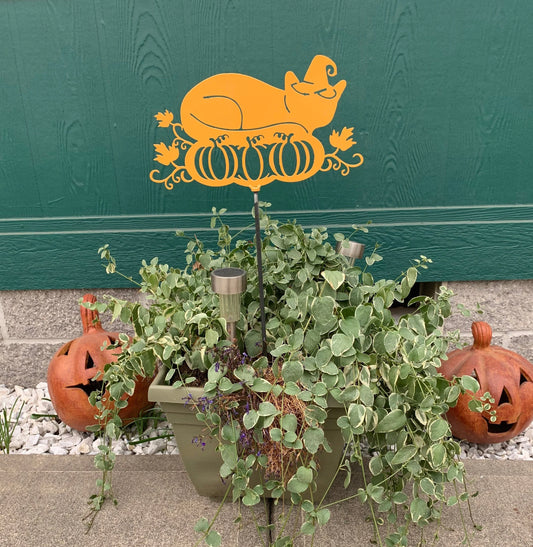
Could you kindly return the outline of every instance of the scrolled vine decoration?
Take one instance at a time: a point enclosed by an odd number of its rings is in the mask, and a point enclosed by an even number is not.
[[[173,163],[174,169],[168,176],[162,179],[158,179],[155,177],[161,173],[156,169],[151,171],[149,175],[151,181],[159,184],[163,184],[167,190],[172,190],[175,184],[182,182],[188,183],[193,182],[194,179],[189,176],[185,168],[182,166],[177,165]]]
[[[329,138],[330,143],[335,149],[333,152],[325,155],[324,162],[320,170],[323,171],[328,171],[332,169],[335,171],[341,171],[341,175],[345,176],[348,175],[351,169],[359,167],[363,163],[364,159],[360,153],[356,153],[352,155],[352,158],[356,158],[359,160],[355,163],[349,163],[337,155],[341,151],[345,152],[346,151],[357,143],[352,137],[354,128],[348,128],[344,127],[340,133],[334,130],[333,131]]]

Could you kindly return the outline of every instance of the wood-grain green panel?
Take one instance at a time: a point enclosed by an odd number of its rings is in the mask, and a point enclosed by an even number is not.
[[[385,259],[376,271],[380,275],[394,275],[421,253],[435,260],[427,279],[505,279],[533,277],[533,156],[529,142],[533,131],[533,32],[533,3],[528,0],[482,0],[437,2],[424,0],[339,0],[335,1],[185,0],[6,0],[0,3],[0,289],[114,286],[120,281],[104,275],[95,250],[107,241],[114,246],[127,271],[135,271],[141,259],[158,255],[171,262],[180,261],[180,243],[172,234],[177,227],[193,232],[207,226],[211,206],[228,207],[232,224],[241,225],[252,205],[251,192],[239,187],[208,188],[195,183],[177,185],[171,192],[149,181],[148,173],[155,168],[153,144],[169,138],[152,116],[168,108],[178,116],[181,99],[198,82],[219,72],[241,72],[281,88],[288,69],[303,77],[314,54],[331,56],[347,86],[331,125],[314,132],[327,145],[330,130],[355,126],[356,150],[364,155],[366,163],[343,178],[338,172],[319,173],[307,182],[288,184],[276,182],[262,189],[261,196],[281,218],[296,218],[306,225],[323,224],[348,233],[351,223],[375,222],[365,243],[381,242]]]

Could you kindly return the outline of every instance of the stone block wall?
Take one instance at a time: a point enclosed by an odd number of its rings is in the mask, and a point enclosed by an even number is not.
[[[473,320],[484,320],[492,327],[493,335],[492,343],[506,348],[518,353],[533,363],[533,280],[507,281],[448,282],[444,284],[456,294],[454,300],[456,304],[462,304],[473,312],[471,318],[465,318],[455,308],[453,316],[447,321],[447,329],[460,329],[462,338],[468,344],[472,343],[471,324]],[[480,315],[475,312],[478,302],[484,313]]]
[[[46,379],[48,365],[55,352],[66,342],[79,337],[83,333],[78,302],[87,293],[91,293],[100,298],[105,294],[111,294],[120,298],[131,300],[137,298],[138,292],[134,290],[104,289],[74,290],[14,291],[0,291],[0,384],[33,387]],[[112,323],[105,316],[101,318],[103,328],[112,331],[125,331],[124,325]]]
[[[78,302],[87,291],[100,297],[104,294],[112,294],[118,297],[131,300],[138,298],[137,290],[95,289],[89,290],[11,291],[0,292],[0,384],[31,387],[46,379],[47,367],[53,355],[64,343],[81,335],[82,331]],[[443,283],[455,292],[455,301],[474,311],[478,302],[484,311],[483,315],[474,314],[474,319],[481,319],[489,323],[493,330],[493,343],[515,351],[533,362],[533,280],[518,281],[449,282]],[[470,328],[472,319],[464,318],[457,310],[447,323],[448,329],[459,329],[465,342],[472,343]],[[110,323],[108,318],[102,317],[103,328],[110,330],[123,330],[120,325]]]

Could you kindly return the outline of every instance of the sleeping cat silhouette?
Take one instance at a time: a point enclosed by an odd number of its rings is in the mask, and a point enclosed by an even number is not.
[[[250,76],[236,73],[217,74],[202,81],[190,90],[183,99],[180,112],[181,122],[186,133],[197,141],[221,140],[226,138],[228,143],[244,146],[250,138],[268,138],[276,134],[292,134],[300,138],[310,135],[317,128],[325,126],[333,120],[338,101],[346,87],[346,81],[342,80],[334,85],[329,84],[329,77],[336,76],[337,68],[334,62],[324,55],[317,55],[312,60],[304,78],[301,82],[291,70],[286,73],[284,89],[277,88]]]

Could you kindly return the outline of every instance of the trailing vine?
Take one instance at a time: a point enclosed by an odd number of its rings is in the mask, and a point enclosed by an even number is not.
[[[92,397],[100,413],[100,424],[107,440],[95,462],[103,474],[98,493],[90,500],[95,514],[112,495],[111,476],[114,460],[108,444],[122,432],[118,409],[127,404],[123,395],[133,393],[135,376],[153,376],[157,366],[164,367],[166,383],[177,388],[204,385],[203,399],[190,401],[205,435],[217,440],[220,457],[220,477],[228,483],[227,498],[253,508],[267,495],[281,506],[281,523],[275,536],[272,526],[258,527],[268,545],[289,545],[299,535],[313,535],[329,521],[331,509],[340,502],[356,498],[368,506],[378,545],[406,545],[410,529],[440,520],[443,505],[453,505],[468,499],[468,492],[449,494],[445,485],[465,484],[465,467],[459,459],[460,450],[443,415],[465,390],[477,391],[475,378],[447,380],[439,372],[440,362],[457,333],[443,334],[444,319],[450,315],[452,293],[442,286],[435,298],[418,297],[410,301],[417,311],[394,318],[390,306],[407,298],[418,277],[432,262],[421,255],[394,280],[374,279],[369,270],[381,258],[375,249],[360,267],[350,265],[330,244],[327,229],[317,227],[307,231],[294,221],[282,224],[262,213],[263,249],[267,341],[267,355],[262,350],[254,244],[242,232],[234,233],[222,220],[223,211],[214,211],[211,228],[218,226],[218,243],[212,250],[195,236],[188,237],[184,269],[173,268],[154,259],[141,265],[139,286],[148,305],[111,298],[99,307],[133,326],[135,335],[121,338],[122,350],[117,362],[106,366],[103,376],[104,391]],[[319,468],[317,460],[330,449],[324,426],[333,402],[341,409],[336,423],[346,445],[336,473],[343,473],[346,488],[359,467],[364,485],[341,500],[324,503],[325,496],[314,496]],[[235,345],[228,343],[225,320],[218,315],[218,296],[211,291],[209,273],[219,267],[237,267],[246,270],[249,282],[242,298]],[[217,514],[211,519],[202,517],[195,526],[201,540],[215,547],[223,540],[214,527]],[[304,520],[298,530],[287,529],[292,507],[301,507]],[[116,272],[116,264],[107,245],[99,250],[109,272]],[[472,409],[482,411],[489,402],[473,398]],[[344,235],[336,233],[335,240],[344,241]]]

